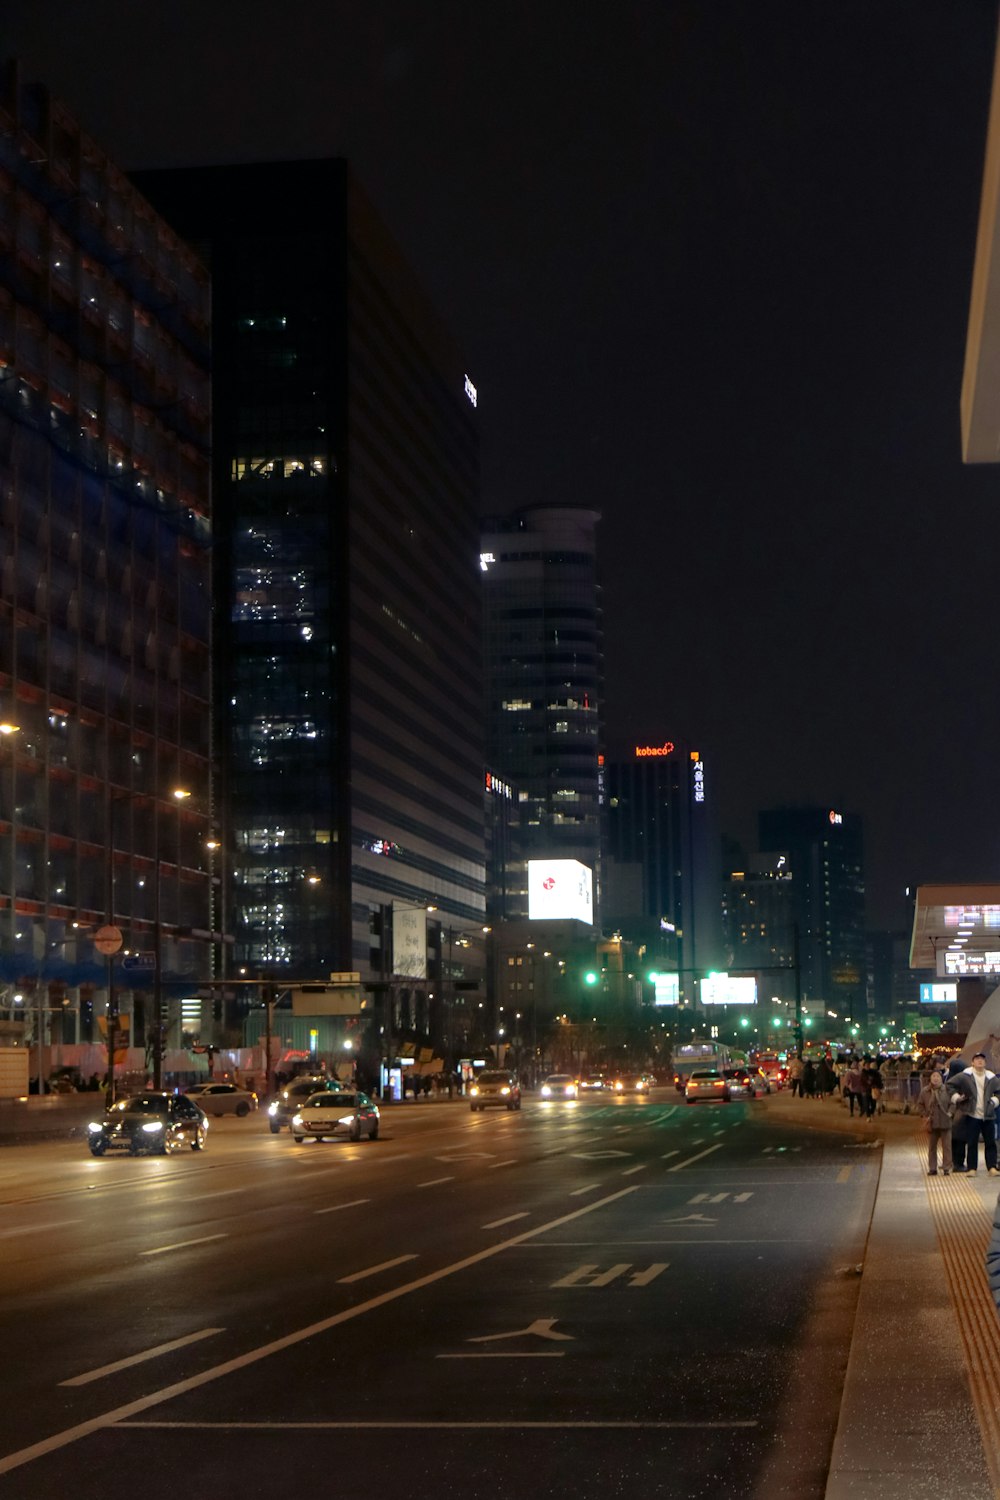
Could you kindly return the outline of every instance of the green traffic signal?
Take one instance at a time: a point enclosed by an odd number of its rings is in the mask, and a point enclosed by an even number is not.
[[[599,976],[596,971],[591,970],[584,973],[584,982],[589,986],[597,985]]]

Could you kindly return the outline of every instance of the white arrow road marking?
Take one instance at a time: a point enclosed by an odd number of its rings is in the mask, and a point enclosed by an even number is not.
[[[476,1344],[497,1342],[529,1335],[552,1341],[573,1341],[573,1336],[558,1332],[553,1328],[558,1318],[543,1318],[535,1320],[525,1328],[505,1333],[468,1338],[466,1342]]]
[[[690,1224],[713,1225],[719,1221],[713,1218],[709,1218],[701,1214],[689,1214],[689,1215],[677,1218],[666,1219],[660,1222],[673,1226],[678,1225]]]
[[[224,1331],[222,1328],[207,1328],[188,1335],[153,1347],[144,1351],[60,1382],[61,1386],[81,1386],[111,1374],[134,1366],[140,1363],[194,1343]]]

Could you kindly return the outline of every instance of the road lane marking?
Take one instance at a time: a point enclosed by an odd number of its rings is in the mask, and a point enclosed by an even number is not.
[[[517,1159],[509,1159],[502,1161],[490,1164],[489,1170],[493,1170],[517,1163]]]
[[[537,1318],[524,1328],[506,1332],[467,1338],[466,1343],[483,1344],[504,1341],[525,1336],[534,1336],[554,1342],[566,1342],[573,1341],[573,1336],[555,1331],[554,1325],[559,1320],[553,1316],[548,1318]]]
[[[481,1359],[522,1359],[545,1358],[565,1358],[565,1351],[532,1351],[515,1352],[511,1351],[491,1352],[476,1351],[471,1352],[442,1353],[434,1357],[444,1360]]]
[[[414,1253],[407,1253],[390,1260],[337,1279],[339,1284],[350,1284],[367,1278],[417,1258]]]
[[[429,1180],[416,1184],[416,1188],[420,1188],[443,1184],[454,1180],[454,1175]]]
[[[631,1287],[645,1287],[668,1268],[668,1263],[661,1262],[652,1264],[642,1271],[638,1268],[633,1269],[631,1263],[620,1263],[613,1265],[607,1272],[601,1272],[597,1264],[584,1264],[551,1285],[551,1289],[580,1288],[604,1288],[632,1271],[626,1284]]]
[[[541,1421],[537,1420],[483,1421],[291,1421],[287,1422],[259,1421],[132,1421],[123,1419],[113,1425],[122,1428],[151,1430],[262,1431],[307,1430],[336,1431],[370,1430],[375,1431],[449,1431],[608,1430],[617,1431],[650,1430],[716,1430],[753,1429],[759,1425],[756,1419],[708,1421],[658,1420],[640,1421]],[[545,1352],[518,1356],[507,1354],[439,1355],[438,1358],[561,1357],[561,1352]]]
[[[632,1175],[647,1169],[649,1163],[643,1163],[624,1170],[621,1175]]]
[[[679,1155],[679,1149],[675,1149],[670,1151],[663,1154],[660,1159],[667,1160],[675,1156]]]
[[[677,1172],[710,1154],[721,1149],[721,1143],[709,1147],[692,1157],[678,1163],[666,1170],[670,1173]]]
[[[572,1191],[569,1196],[580,1196],[596,1190],[601,1184],[593,1183],[584,1186]]]
[[[139,1253],[141,1257],[151,1257],[188,1247],[222,1239],[228,1237],[226,1233],[219,1233],[168,1245],[145,1251]]]
[[[743,1192],[735,1195],[733,1201],[736,1203],[740,1203],[748,1201],[753,1196],[753,1192]]]
[[[109,1375],[215,1335],[226,1330],[214,1327],[205,1329],[153,1347],[147,1350],[81,1374],[60,1382],[60,1386],[82,1386]]]
[[[386,1291],[201,1372],[62,1430],[26,1447],[0,1457],[0,1474],[8,1473],[104,1429],[126,1422],[151,1408],[214,1382],[229,1374],[245,1369],[275,1354],[294,1347],[305,1341],[517,1247],[524,1245],[562,1226],[606,1207],[639,1190],[634,1186],[628,1186],[590,1204],[467,1256],[458,1261]],[[341,1423],[341,1428],[358,1427],[359,1423]]]
[[[74,1219],[73,1220],[55,1221],[44,1224],[37,1225],[21,1226],[0,1231],[0,1239],[37,1233],[43,1234],[55,1229],[76,1225],[83,1222],[82,1220]]]
[[[322,1208],[314,1211],[315,1214],[320,1215],[338,1211],[356,1206],[360,1206],[370,1202],[370,1199],[364,1198]]]
[[[198,1202],[223,1196],[229,1196],[237,1194],[242,1194],[246,1192],[246,1187],[238,1187],[230,1189],[210,1191],[212,1192],[193,1195],[185,1200],[188,1202]]]
[[[521,1211],[483,1225],[482,1228],[488,1230],[497,1228],[528,1216],[528,1211]]]

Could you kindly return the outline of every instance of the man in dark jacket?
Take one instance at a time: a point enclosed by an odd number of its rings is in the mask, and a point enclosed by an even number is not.
[[[987,1170],[990,1175],[998,1176],[996,1130],[997,1103],[1000,1096],[1000,1078],[986,1067],[986,1055],[981,1052],[973,1056],[972,1066],[955,1075],[948,1082],[956,1101],[956,1116],[961,1116],[965,1123],[967,1159],[965,1167],[956,1170],[974,1173],[978,1166],[978,1142],[981,1137],[984,1141]]]

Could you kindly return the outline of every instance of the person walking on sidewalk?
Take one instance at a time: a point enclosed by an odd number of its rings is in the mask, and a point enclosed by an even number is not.
[[[805,1066],[801,1056],[795,1056],[791,1061],[789,1067],[789,1073],[791,1088],[791,1094],[793,1098],[797,1095],[804,1097],[804,1093],[802,1085],[803,1081]]]
[[[951,1142],[952,1120],[955,1104],[954,1096],[944,1085],[942,1074],[938,1070],[930,1074],[930,1082],[921,1091],[917,1099],[917,1111],[926,1119],[928,1135],[928,1175],[938,1175],[937,1157],[940,1148],[941,1166],[944,1176],[951,1173]]]
[[[856,1060],[852,1060],[843,1077],[842,1090],[843,1095],[849,1107],[852,1119],[855,1111],[855,1103],[857,1103],[859,1115],[863,1115],[864,1111],[863,1105],[864,1099],[862,1073],[860,1063]]]
[[[986,1055],[980,1052],[973,1057],[972,1066],[955,1075],[950,1085],[956,1097],[956,1112],[963,1116],[966,1135],[967,1164],[963,1170],[972,1174],[978,1169],[978,1144],[981,1136],[984,1143],[987,1171],[994,1176],[1000,1175],[997,1165],[996,1119],[997,1101],[1000,1094],[1000,1078],[986,1067]]]

